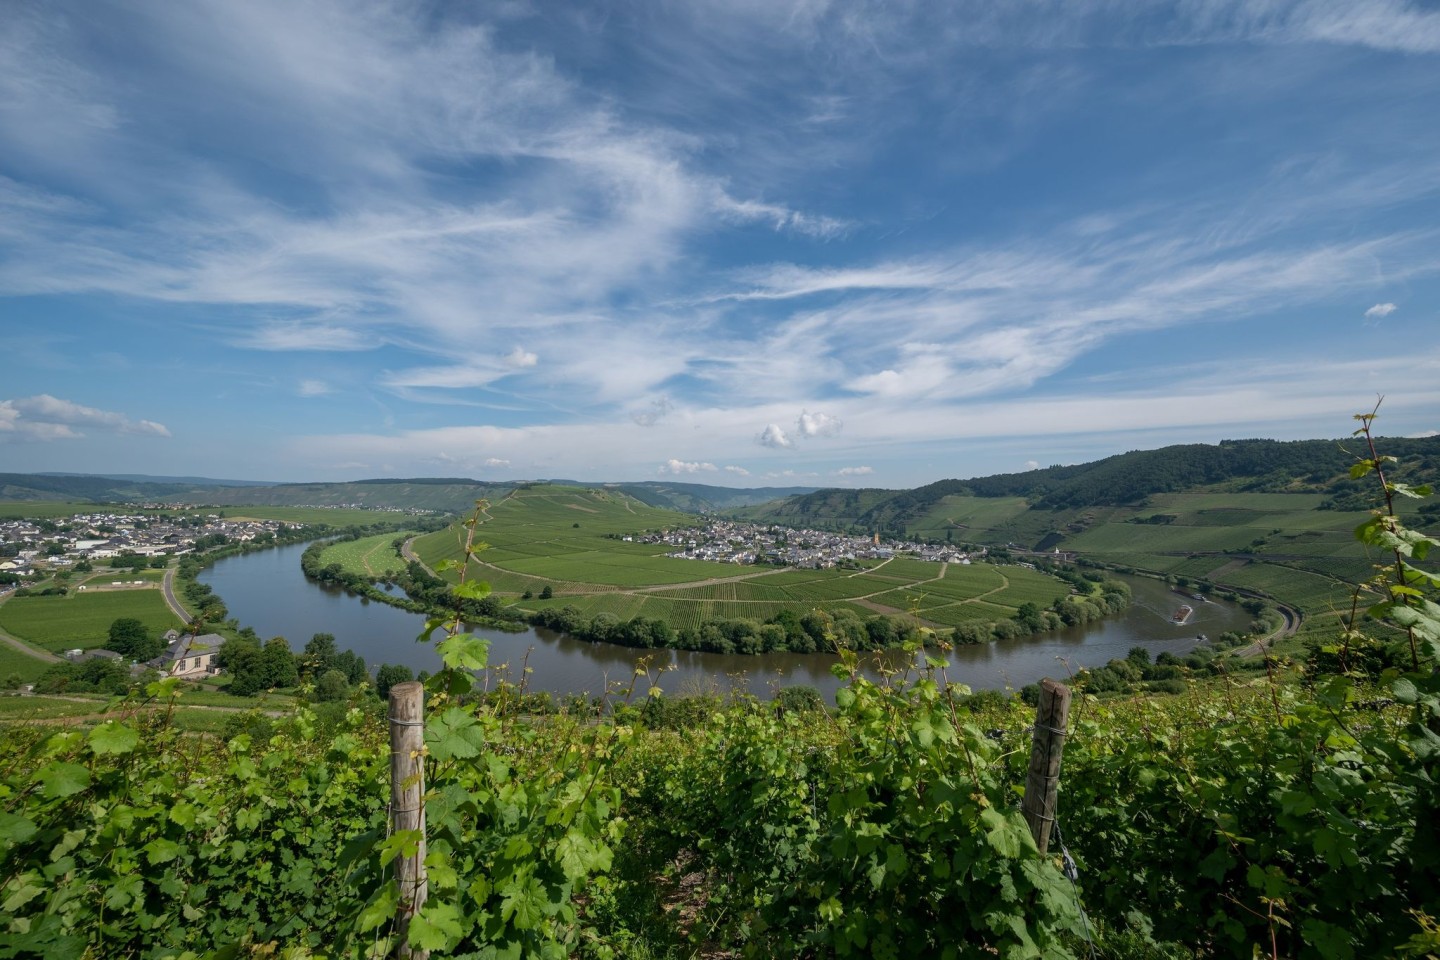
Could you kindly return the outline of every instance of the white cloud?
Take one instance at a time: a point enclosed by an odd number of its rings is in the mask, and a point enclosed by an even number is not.
[[[723,468],[726,472],[729,472],[741,476],[750,476],[750,471],[740,466],[732,465],[728,465]]]
[[[1407,434],[1407,438],[1418,439],[1430,438],[1433,437],[1440,436],[1440,430],[1430,429],[1432,430],[1425,430],[1413,433]]]
[[[231,339],[233,345],[245,348],[270,351],[325,351],[352,352],[374,349],[384,344],[379,338],[367,335],[358,330],[327,324],[300,323],[292,324],[272,324],[242,333]]]
[[[803,437],[834,436],[839,433],[843,426],[842,421],[835,417],[822,413],[811,413],[804,411],[797,420],[798,434]]]
[[[769,423],[756,440],[760,445],[775,448],[789,448],[793,447],[793,442],[778,424]]]
[[[333,392],[333,387],[325,381],[316,379],[305,379],[300,382],[297,389],[298,394],[303,397],[315,397],[327,395]]]
[[[526,351],[521,347],[517,345],[513,351],[505,358],[507,364],[513,368],[525,368],[537,366],[538,357],[535,353]]]
[[[707,462],[689,462],[671,459],[659,468],[658,473],[671,475],[694,474],[700,472],[714,472],[718,469],[715,464]]]
[[[843,467],[836,471],[836,475],[844,477],[870,475],[874,473],[873,467],[868,466]]]
[[[796,211],[782,205],[764,203],[757,201],[739,201],[720,191],[714,201],[717,211],[726,218],[744,222],[757,221],[767,223],[776,231],[791,231],[822,239],[827,239],[842,235],[851,225],[844,220]]]
[[[1377,321],[1386,317],[1398,309],[1396,304],[1391,302],[1378,303],[1366,310],[1364,314],[1365,319],[1371,321]]]
[[[171,437],[170,431],[162,424],[144,419],[134,420],[123,414],[85,406],[46,394],[0,402],[0,437],[37,440],[75,439],[85,435],[82,428],[90,428],[111,433]]]
[[[488,467],[510,467],[511,461],[507,459],[492,457],[484,459],[484,465]]]
[[[1039,469],[1040,465],[1038,461],[1032,459],[1024,462],[1023,469],[1027,471],[1035,470]]]

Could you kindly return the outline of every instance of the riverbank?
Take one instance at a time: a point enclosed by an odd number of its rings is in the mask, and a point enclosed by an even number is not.
[[[513,634],[482,628],[474,632],[490,641],[490,663],[517,682],[557,695],[603,692],[611,682],[628,681],[638,668],[648,670],[655,685],[672,694],[742,691],[765,697],[788,686],[812,686],[828,698],[841,685],[829,671],[837,659],[833,654],[776,653],[749,655],[635,649],[607,643],[588,643],[540,627]],[[284,636],[300,642],[317,632],[334,633],[340,646],[366,658],[368,663],[395,663],[434,673],[441,664],[430,643],[414,641],[425,632],[425,616],[351,595],[341,588],[309,582],[299,569],[302,544],[221,560],[201,577],[229,602],[233,614],[265,637]],[[947,653],[934,652],[950,661],[949,680],[979,689],[1018,689],[1047,675],[1062,677],[1124,657],[1134,646],[1144,646],[1154,658],[1165,652],[1182,658],[1196,650],[1198,631],[1216,635],[1246,626],[1248,614],[1226,603],[1207,604],[1191,628],[1175,628],[1167,621],[1173,609],[1167,585],[1141,578],[1124,578],[1131,588],[1134,602],[1124,614],[1084,626],[1067,627],[1051,635],[958,647]],[[868,676],[878,678],[902,665],[904,657],[862,656]]]

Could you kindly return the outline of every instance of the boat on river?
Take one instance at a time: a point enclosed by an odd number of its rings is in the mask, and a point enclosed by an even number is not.
[[[1193,608],[1188,605],[1181,605],[1172,616],[1172,623],[1179,625],[1186,623],[1193,613]]]

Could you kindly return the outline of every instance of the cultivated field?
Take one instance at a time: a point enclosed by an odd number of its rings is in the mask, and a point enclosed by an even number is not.
[[[866,561],[861,570],[799,570],[686,560],[664,556],[674,547],[625,541],[616,537],[645,530],[692,525],[695,518],[650,508],[611,492],[548,486],[522,490],[492,507],[476,535],[491,547],[478,554],[471,575],[488,582],[498,597],[528,610],[573,605],[589,618],[605,614],[624,620],[639,617],[663,619],[680,629],[708,619],[739,618],[766,620],[788,609],[802,615],[813,609],[849,609],[863,617],[919,611],[922,621],[948,626],[969,619],[993,620],[1011,616],[1022,602],[1046,604],[1069,592],[1068,584],[1020,566],[940,564],[899,557],[884,562]],[[412,546],[427,564],[460,557],[458,527],[417,538]],[[537,599],[547,585],[554,591],[551,600]]]
[[[322,551],[320,562],[324,567],[338,562],[345,571],[371,577],[379,577],[403,571],[405,563],[396,553],[392,545],[397,537],[409,536],[403,533],[390,532],[353,541],[346,541],[330,545]]]
[[[37,679],[50,664],[15,649],[8,644],[0,643],[0,679],[18,676],[23,683]]]
[[[0,628],[16,637],[53,652],[77,648],[87,649],[102,646],[107,641],[110,624],[117,618],[132,617],[140,620],[155,634],[184,626],[168,609],[159,589],[135,589],[131,590],[42,597],[13,597],[0,606]]]

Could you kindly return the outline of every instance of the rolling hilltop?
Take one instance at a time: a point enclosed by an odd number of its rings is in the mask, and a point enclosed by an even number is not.
[[[1085,507],[1141,505],[1152,495],[1186,492],[1283,493],[1327,494],[1344,508],[1368,507],[1368,488],[1347,474],[1359,448],[1354,440],[1309,440],[1305,441],[1239,440],[1215,444],[1176,445],[1148,451],[1133,451],[1087,463],[961,480],[947,479],[911,490],[822,490],[745,512],[755,519],[787,518],[785,522],[836,521],[875,528],[916,530],[948,498],[1023,498],[1031,509],[1056,511]],[[1440,438],[1385,438],[1380,441],[1382,453],[1398,458],[1398,478],[1435,477],[1440,471]]]
[[[177,502],[234,506],[355,506],[465,512],[480,498],[499,499],[523,483],[484,482],[467,478],[386,478],[344,482],[278,483],[181,478],[63,474],[0,474],[0,501],[82,501],[100,503]],[[631,483],[578,483],[574,481],[552,481],[564,485],[615,489],[645,504],[661,509],[693,512],[729,510],[813,491],[814,487],[734,488],[700,484],[651,481]]]

